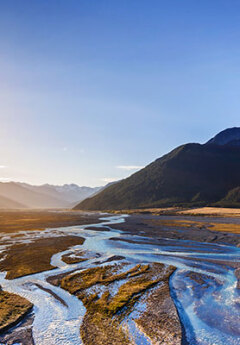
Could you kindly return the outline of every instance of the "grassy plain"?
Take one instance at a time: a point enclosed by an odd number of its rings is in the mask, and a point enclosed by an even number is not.
[[[235,208],[213,207],[190,208],[174,207],[167,207],[165,208],[154,208],[128,209],[124,209],[116,211],[111,211],[112,213],[117,214],[142,214],[163,215],[176,215],[201,216],[224,217],[240,217],[240,208]]]
[[[23,276],[48,270],[55,268],[50,264],[50,262],[52,255],[67,249],[72,246],[76,245],[80,245],[84,242],[83,238],[76,236],[60,236],[56,237],[46,238],[41,238],[34,241],[30,243],[21,243],[13,245],[1,254],[3,259],[0,262],[0,271],[7,271],[6,279],[12,279]]]
[[[7,279],[12,279],[26,275],[52,269],[50,262],[52,255],[59,252],[67,249],[72,246],[82,244],[84,240],[77,236],[59,236],[55,237],[34,239],[29,243],[20,242],[7,247],[0,255],[0,271],[7,271]],[[36,210],[2,210],[0,213],[0,234],[4,235],[9,234],[12,239],[16,238],[24,240],[24,235],[20,231],[35,231],[44,230],[47,228],[53,228],[86,224],[99,223],[99,215],[95,214],[87,215],[81,212],[72,211]],[[2,238],[3,245],[9,241]]]
[[[0,332],[6,331],[8,328],[18,323],[25,315],[29,313],[33,306],[30,302],[23,298],[17,295],[0,290]]]
[[[158,220],[153,220],[152,223],[153,224],[161,226],[174,227],[178,228],[178,227],[182,228],[180,227],[191,229],[196,229],[200,230],[204,227],[209,230],[216,231],[225,232],[229,232],[235,234],[240,234],[240,224],[236,224],[217,222],[207,222],[209,223],[199,221],[189,220],[183,219],[185,220],[177,219],[170,219],[168,220],[164,219],[160,219]]]
[[[226,232],[234,234],[240,234],[240,224],[233,223],[229,222],[229,218],[240,218],[240,209],[230,208],[207,207],[199,208],[184,209],[180,208],[172,207],[167,208],[157,208],[124,210],[118,211],[113,211],[113,213],[118,214],[141,215],[164,216],[168,216],[173,218],[165,219],[160,217],[155,219],[150,222],[156,226],[162,227],[164,226],[169,227],[182,228],[180,227],[196,230],[202,230],[203,228],[214,231],[219,232]],[[187,219],[187,216],[204,217],[208,217],[211,219],[202,221],[190,219]],[[215,222],[213,218],[226,218],[227,222],[225,224],[224,220]],[[184,215],[185,219],[181,219]],[[176,218],[179,216],[179,219]]]
[[[0,233],[9,233],[28,230],[28,231],[37,230],[43,230],[47,228],[52,228],[69,226],[80,225],[86,224],[99,223],[99,216],[96,214],[87,215],[82,212],[78,211],[70,211],[38,210],[18,210],[10,211],[0,210]]]

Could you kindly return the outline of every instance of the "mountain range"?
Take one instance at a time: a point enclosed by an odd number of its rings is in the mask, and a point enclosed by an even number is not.
[[[71,208],[79,202],[92,195],[98,192],[102,187],[97,187],[93,188],[85,186],[81,187],[75,184],[66,184],[62,186],[58,186],[47,184],[39,186],[35,186],[30,184],[17,182],[2,182],[0,185],[0,208],[46,208]]]
[[[109,210],[160,207],[179,206],[195,206],[214,205],[223,206],[240,207],[240,128],[235,127],[227,129],[221,132],[204,144],[191,143],[179,146],[169,153],[156,160],[144,168],[127,178],[100,191],[97,195],[88,198],[78,204],[74,209],[89,210]]]

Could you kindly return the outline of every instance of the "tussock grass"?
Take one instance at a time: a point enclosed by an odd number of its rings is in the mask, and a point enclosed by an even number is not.
[[[215,207],[203,207],[199,208],[193,208],[186,210],[180,210],[176,213],[178,214],[183,215],[205,216],[209,216],[228,217],[240,217],[240,208],[233,208]]]
[[[240,224],[234,224],[216,223],[211,223],[209,229],[214,231],[227,232],[228,232],[236,234],[240,234]]]
[[[111,297],[109,292],[107,290],[100,299],[93,298],[91,302],[86,304],[89,308],[108,315],[112,317],[114,315],[125,307],[129,307],[133,306],[136,301],[146,290],[155,285],[161,280],[159,279],[152,280],[145,276],[134,280],[131,280],[122,285],[115,296]],[[91,303],[94,302],[96,303]]]
[[[61,236],[57,237],[47,238],[42,238],[35,241],[31,243],[25,243],[13,245],[4,252],[2,253],[7,256],[0,262],[0,271],[7,271],[6,279],[12,279],[23,276],[52,269],[55,268],[49,264],[52,256],[52,255],[67,249],[72,246],[77,245],[83,244],[84,240],[83,238],[76,236]]]
[[[63,278],[61,282],[61,287],[78,296],[82,301],[87,310],[81,328],[81,335],[85,345],[91,345],[96,344],[113,345],[126,345],[131,343],[126,330],[122,328],[121,322],[124,316],[129,314],[137,301],[144,293],[157,284],[164,281],[167,285],[169,275],[173,272],[174,268],[170,267],[166,269],[164,265],[156,263],[149,265],[139,264],[124,272],[117,273],[124,265],[110,265],[91,268],[75,274],[74,273]],[[108,286],[120,280],[123,280],[122,284],[114,295],[111,294]],[[106,290],[100,295],[90,288],[97,286],[95,285],[102,285]]]
[[[154,219],[149,222],[152,224],[158,226],[174,227],[195,228],[201,228],[207,225],[205,224],[207,223],[197,221],[187,220],[164,219]]]
[[[194,228],[196,230],[206,229],[219,232],[227,232],[236,234],[240,234],[240,224],[227,223],[205,222],[191,220],[171,219],[154,219],[146,222],[156,226],[163,227],[163,226],[168,227],[177,227],[175,228],[181,227],[190,229]]]
[[[62,279],[61,286],[63,288],[74,294],[79,291],[84,290],[93,286],[100,284],[107,285],[115,281],[128,278],[129,277],[133,277],[141,274],[145,272],[149,269],[149,265],[137,265],[133,268],[125,272],[118,274],[113,274],[116,269],[116,266],[107,265],[105,266],[96,267],[87,269],[78,273],[67,276]]]
[[[17,295],[0,290],[0,332],[2,332],[6,330],[16,324],[31,310],[33,306],[30,302],[23,298]]]

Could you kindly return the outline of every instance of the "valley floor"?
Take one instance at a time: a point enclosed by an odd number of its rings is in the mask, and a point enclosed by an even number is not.
[[[25,231],[41,230],[45,230],[47,228],[51,228],[64,227],[73,225],[77,225],[90,224],[99,222],[99,213],[89,213],[79,211],[63,210],[34,210],[0,210],[0,233],[9,233]]]
[[[240,208],[207,207],[195,208],[185,208],[173,207],[169,207],[167,208],[150,208],[123,210],[116,211],[112,211],[112,213],[117,214],[141,214],[164,215],[173,215],[177,216],[181,215],[196,216],[200,216],[223,217],[227,217],[236,218],[240,217]]]
[[[223,344],[236,345],[240,343],[239,295],[240,261],[240,217],[223,217],[224,212],[214,217],[206,213],[202,217],[197,210],[197,216],[185,214],[189,211],[177,210],[178,214],[167,211],[135,212],[129,216],[115,215],[115,216],[66,211],[33,211],[5,211],[0,213],[0,284],[3,288],[0,292],[0,344],[48,345],[63,344],[75,345],[122,344],[202,345]],[[219,322],[214,324],[214,317],[217,313]]]

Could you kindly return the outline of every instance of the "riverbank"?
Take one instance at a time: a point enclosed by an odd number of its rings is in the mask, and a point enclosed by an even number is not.
[[[143,213],[135,213],[125,219],[125,223],[116,225],[116,228],[128,234],[143,236],[161,240],[166,237],[170,239],[196,241],[210,243],[216,243],[229,244],[239,246],[240,244],[240,218],[237,217],[233,218],[229,217],[225,218],[224,217],[200,216],[192,216],[183,214],[171,215],[164,214],[158,215],[151,213],[141,214]]]
[[[163,215],[172,215],[179,216],[183,215],[190,216],[200,216],[223,217],[227,217],[240,218],[240,208],[228,208],[212,207],[190,208],[169,207],[167,208],[150,208],[136,209],[132,209],[130,210],[126,209],[115,211],[108,211],[114,214],[130,214],[128,215],[137,214],[142,214]]]
[[[238,335],[231,331],[239,311],[236,303],[239,260],[239,234],[223,231],[216,231],[217,227],[230,226],[240,227],[240,218],[203,217],[184,215],[169,215],[135,214],[128,217],[106,215],[105,219],[100,219],[91,214],[87,225],[53,228],[37,231],[23,231],[0,234],[2,249],[6,250],[2,258],[2,271],[8,271],[8,277],[12,280],[7,280],[4,273],[0,274],[0,283],[5,291],[23,296],[34,305],[32,323],[28,326],[26,335],[18,336],[22,326],[13,327],[12,337],[14,344],[28,336],[31,345],[31,333],[36,345],[48,343],[52,345],[65,343],[73,345],[86,344],[122,344],[126,343],[149,344],[149,340],[165,344],[180,345],[183,337],[190,339],[196,335],[201,345],[201,320],[207,323],[206,331],[211,343],[213,331],[218,337],[229,340],[228,344],[235,345]],[[221,310],[220,331],[216,326],[212,326],[211,321],[216,310]],[[10,334],[3,334],[0,338],[0,343],[5,343]],[[215,310],[210,308],[209,299],[213,303]],[[16,255],[16,249],[21,250],[21,255]],[[199,295],[203,296],[199,305]],[[90,224],[91,219],[98,220]],[[234,321],[229,316],[234,314]],[[231,300],[231,311],[228,305]],[[206,321],[205,314],[210,316]],[[44,261],[46,266],[42,268]],[[190,295],[185,299],[186,294]]]

